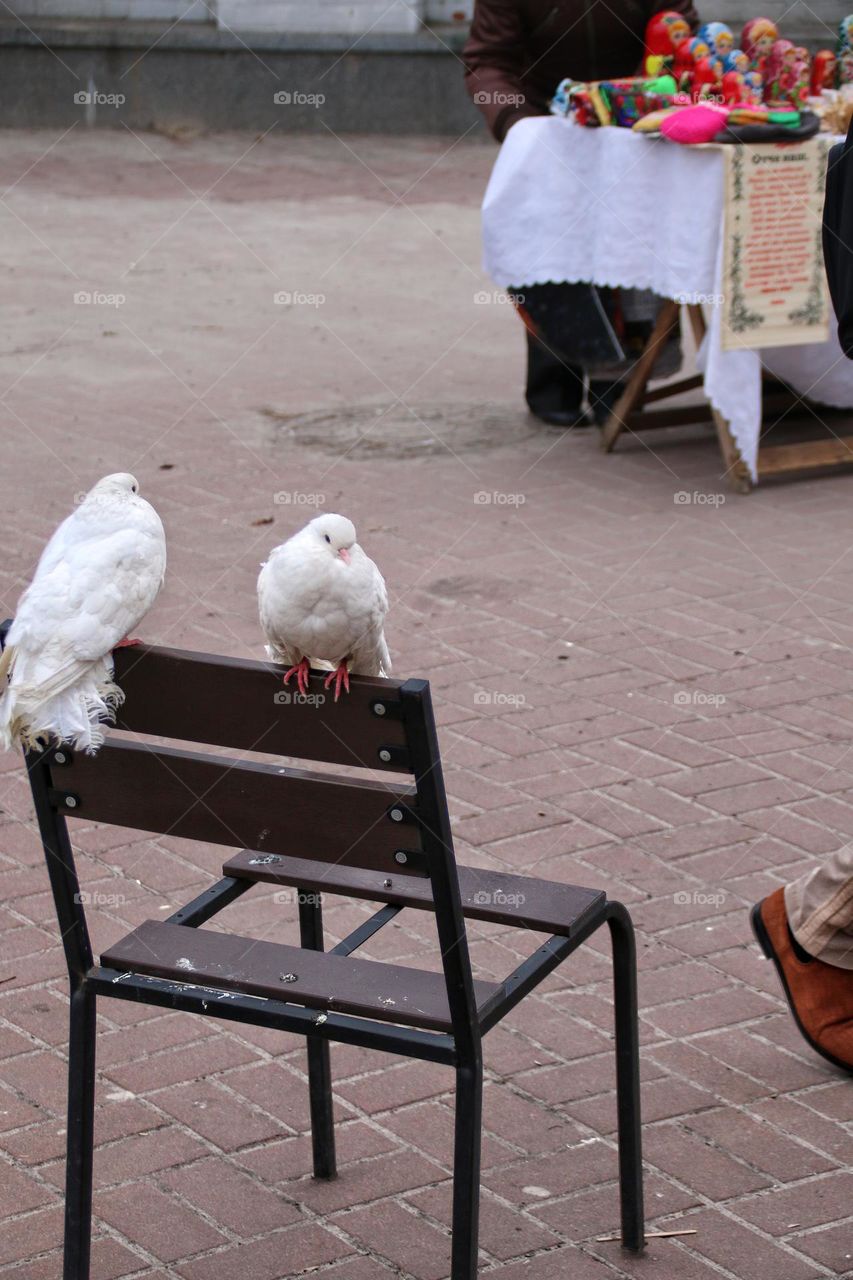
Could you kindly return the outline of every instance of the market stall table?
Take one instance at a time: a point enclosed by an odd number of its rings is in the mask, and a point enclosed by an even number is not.
[[[764,476],[853,464],[853,439],[828,431],[824,440],[759,448],[762,420],[762,373],[779,378],[793,390],[789,404],[807,401],[837,409],[853,408],[853,364],[842,355],[832,323],[827,341],[799,346],[725,350],[721,341],[725,167],[724,147],[685,147],[613,127],[588,130],[557,116],[521,119],[508,133],[490,178],[483,205],[484,268],[497,284],[518,289],[539,283],[587,281],[600,286],[649,289],[671,301],[660,313],[657,328],[634,370],[628,389],[603,433],[604,448],[611,448],[620,432],[714,419],[730,481],[743,492]],[[699,376],[649,392],[646,386],[669,331],[678,324],[680,306],[686,306],[699,345]],[[643,409],[676,393],[701,385],[709,406]]]

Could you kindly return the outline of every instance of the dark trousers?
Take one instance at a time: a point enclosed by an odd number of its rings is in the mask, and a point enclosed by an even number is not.
[[[585,294],[586,286],[550,283],[512,291],[526,329],[527,357],[526,400],[533,414],[580,411],[583,402],[585,386],[584,357],[589,355],[595,364],[613,360],[613,352],[609,346],[595,347],[594,324],[589,321],[589,302]],[[605,418],[622,389],[621,382],[595,379],[589,385],[589,406],[600,420]]]

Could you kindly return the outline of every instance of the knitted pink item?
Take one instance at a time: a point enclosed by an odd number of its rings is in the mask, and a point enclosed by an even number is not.
[[[725,125],[729,110],[726,106],[709,103],[699,103],[679,111],[663,120],[661,124],[661,134],[673,141],[686,144],[710,142]]]

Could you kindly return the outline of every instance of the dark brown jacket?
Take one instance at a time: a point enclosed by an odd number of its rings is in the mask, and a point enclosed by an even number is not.
[[[637,74],[642,63],[644,32],[649,18],[664,7],[683,13],[695,28],[698,18],[690,0],[544,0],[477,0],[471,31],[463,53],[466,86],[474,102],[480,107],[494,136],[501,142],[511,124],[523,116],[544,115],[560,81],[568,76],[580,80],[602,79]]]

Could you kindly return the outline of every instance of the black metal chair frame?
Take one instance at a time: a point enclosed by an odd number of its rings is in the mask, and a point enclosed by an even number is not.
[[[274,666],[144,646],[116,651],[116,676],[127,697],[116,726],[133,733],[412,774],[415,788],[232,760],[210,753],[190,753],[112,735],[94,758],[57,744],[25,755],[70,981],[70,1015],[64,1280],[88,1280],[91,1234],[97,998],[116,998],[293,1032],[306,1037],[314,1175],[325,1179],[336,1175],[329,1042],[338,1041],[451,1066],[456,1074],[451,1280],[474,1280],[477,1275],[483,1070],[482,1037],[597,929],[607,923],[613,947],[621,1242],[635,1252],[644,1246],[635,941],[629,913],[602,893],[523,878],[532,891],[575,894],[573,916],[499,985],[473,981],[464,919],[467,915],[550,932],[540,917],[530,920],[520,910],[482,903],[472,884],[517,880],[456,867],[428,683],[353,678],[350,698],[323,708],[289,696],[286,709],[275,701],[282,673]],[[386,903],[328,954],[345,958],[408,905],[435,912],[449,1018],[446,1024],[403,1025],[409,1016],[342,1012],[334,1002],[306,1004],[249,993],[242,982],[185,981],[158,961],[145,972],[104,955],[99,965],[93,955],[67,824],[69,816],[241,847],[218,883],[152,929],[167,925],[194,931],[261,880],[316,888],[299,896],[300,955],[323,952],[322,889]],[[373,806],[380,819],[345,848],[334,832],[344,813],[362,801]],[[276,820],[273,805],[257,798],[283,794],[285,813]],[[305,863],[299,843],[315,830],[317,838]],[[465,872],[465,902],[458,873]],[[211,941],[223,935],[200,930]],[[322,690],[318,673],[310,687]]]

